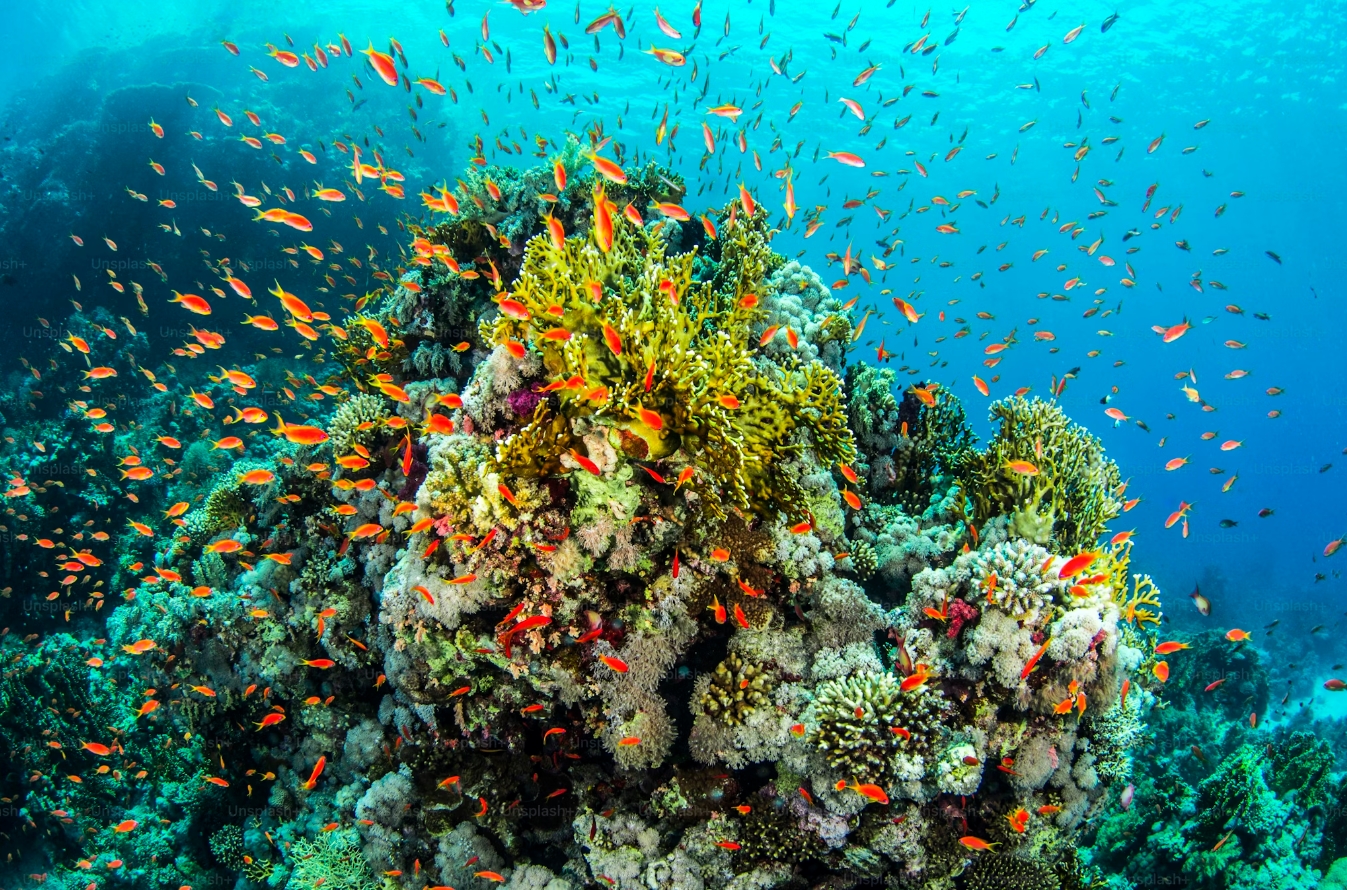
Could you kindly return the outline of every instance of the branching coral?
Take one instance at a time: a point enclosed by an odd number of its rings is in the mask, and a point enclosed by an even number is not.
[[[965,873],[964,886],[969,890],[1058,890],[1062,885],[1060,879],[1051,867],[1041,860],[1012,853],[987,853],[978,857]]]
[[[818,363],[782,367],[756,362],[750,327],[761,311],[748,297],[757,285],[745,271],[722,291],[693,279],[694,253],[666,256],[660,238],[614,217],[613,243],[607,251],[594,239],[572,237],[560,242],[541,235],[529,242],[521,276],[502,304],[502,314],[483,328],[483,340],[520,351],[531,348],[541,355],[551,397],[538,405],[528,425],[500,444],[499,462],[518,475],[553,473],[560,468],[562,455],[575,447],[574,422],[585,417],[601,420],[642,440],[644,457],[658,460],[680,449],[700,471],[688,481],[713,515],[722,516],[727,507],[801,515],[803,498],[797,483],[780,469],[783,460],[811,446],[824,463],[851,460],[855,449],[846,426],[837,376]]]
[[[996,544],[989,550],[974,551],[961,559],[969,562],[975,588],[984,594],[986,601],[993,603],[1014,617],[1029,624],[1035,624],[1051,614],[1055,605],[1065,600],[1070,582],[1060,579],[1052,568],[1044,569],[1052,560],[1045,549],[1021,539]]]
[[[300,838],[291,847],[290,856],[293,866],[287,887],[293,890],[308,890],[316,885],[337,890],[376,890],[379,885],[358,847],[350,838],[336,832],[318,834],[318,840]]]
[[[823,853],[823,846],[816,834],[801,831],[798,821],[778,800],[769,799],[756,802],[745,817],[739,836],[743,839],[739,856],[745,862],[765,861],[799,864]]]
[[[1073,553],[1090,546],[1111,520],[1121,513],[1122,504],[1117,494],[1121,478],[1116,464],[1105,457],[1100,441],[1078,425],[1072,424],[1055,403],[1015,396],[992,404],[990,411],[1000,427],[984,452],[969,452],[959,470],[965,492],[971,497],[979,524],[994,516],[1008,514],[1017,533],[1044,545],[1052,541]]]

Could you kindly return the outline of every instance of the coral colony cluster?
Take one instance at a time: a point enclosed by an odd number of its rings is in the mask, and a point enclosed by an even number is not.
[[[37,642],[5,637],[0,742],[9,753],[0,852],[56,887],[164,887],[381,888],[748,888],[875,885],[910,889],[1086,887],[1090,865],[1075,852],[1078,833],[1119,801],[1155,690],[1156,588],[1129,567],[1129,542],[1106,543],[1105,526],[1122,511],[1120,476],[1096,440],[1047,402],[1014,397],[992,405],[997,431],[980,449],[951,393],[847,358],[859,319],[809,269],[772,252],[767,213],[741,200],[701,220],[638,220],[649,205],[682,199],[680,180],[651,165],[619,183],[596,178],[574,143],[543,168],[475,170],[455,194],[462,212],[411,232],[401,285],[367,301],[323,366],[341,393],[309,418],[278,417],[235,464],[197,439],[208,421],[152,395],[94,468],[170,434],[187,445],[157,509],[190,502],[178,525],[120,529],[118,583],[88,599],[108,606],[105,640],[58,632]],[[1276,806],[1241,802],[1258,771],[1232,762],[1228,780],[1192,791],[1275,822]],[[94,483],[47,500],[74,525],[96,514]],[[59,418],[31,422],[66,460]],[[263,388],[288,385],[269,362],[252,370]],[[534,196],[555,189],[556,166],[570,176],[552,203]]]

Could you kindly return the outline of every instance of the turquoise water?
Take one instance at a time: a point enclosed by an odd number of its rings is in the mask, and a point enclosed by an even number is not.
[[[0,280],[7,359],[0,466],[9,482],[3,536],[0,884],[6,887],[583,887],[1333,887],[1347,850],[1343,742],[1342,474],[1347,465],[1339,333],[1343,328],[1344,10],[1331,4],[968,4],[712,2],[609,9],[599,4],[131,4],[109,1],[11,9],[0,75]],[[1156,620],[1138,619],[1135,575],[1154,579]],[[617,242],[603,240],[603,186]]]

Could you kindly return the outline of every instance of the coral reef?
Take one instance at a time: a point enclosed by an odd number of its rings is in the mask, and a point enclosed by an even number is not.
[[[1087,574],[1064,569],[1118,512],[1118,471],[1096,441],[1050,404],[1013,399],[993,406],[1002,428],[980,452],[957,399],[929,381],[899,393],[896,373],[849,360],[857,322],[811,269],[775,254],[767,211],[740,200],[694,221],[639,221],[641,207],[682,198],[682,182],[655,165],[627,169],[625,185],[595,174],[579,141],[568,141],[543,166],[521,171],[483,164],[430,200],[460,210],[409,228],[408,265],[355,303],[309,380],[260,360],[202,385],[237,412],[237,444],[167,399],[147,395],[146,424],[116,432],[115,457],[142,459],[177,441],[182,464],[153,463],[162,483],[121,522],[107,586],[55,594],[81,618],[66,634],[2,638],[0,750],[22,766],[0,779],[17,816],[0,813],[9,850],[58,886],[85,886],[84,858],[114,886],[253,885],[299,889],[476,885],[489,880],[519,890],[888,886],[900,888],[1081,887],[1074,841],[1121,792],[1163,688],[1147,679],[1162,611],[1153,582],[1131,573],[1129,545],[1101,549]],[[1212,757],[1239,757],[1210,777],[1174,770],[1173,848],[1195,863],[1217,829],[1188,809],[1243,822],[1238,850],[1285,808],[1279,795],[1328,800],[1339,793],[1318,745],[1289,736],[1266,767],[1235,737]],[[245,380],[290,393],[285,414],[249,431]],[[95,511],[52,493],[72,528]]]

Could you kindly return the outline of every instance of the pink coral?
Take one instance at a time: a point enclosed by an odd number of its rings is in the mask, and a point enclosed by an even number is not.
[[[531,417],[537,404],[542,400],[542,396],[530,389],[515,390],[507,395],[507,402],[518,417],[524,418]]]
[[[979,614],[978,610],[962,599],[953,599],[948,606],[949,626],[947,632],[948,639],[956,639],[964,625],[978,618]]]

